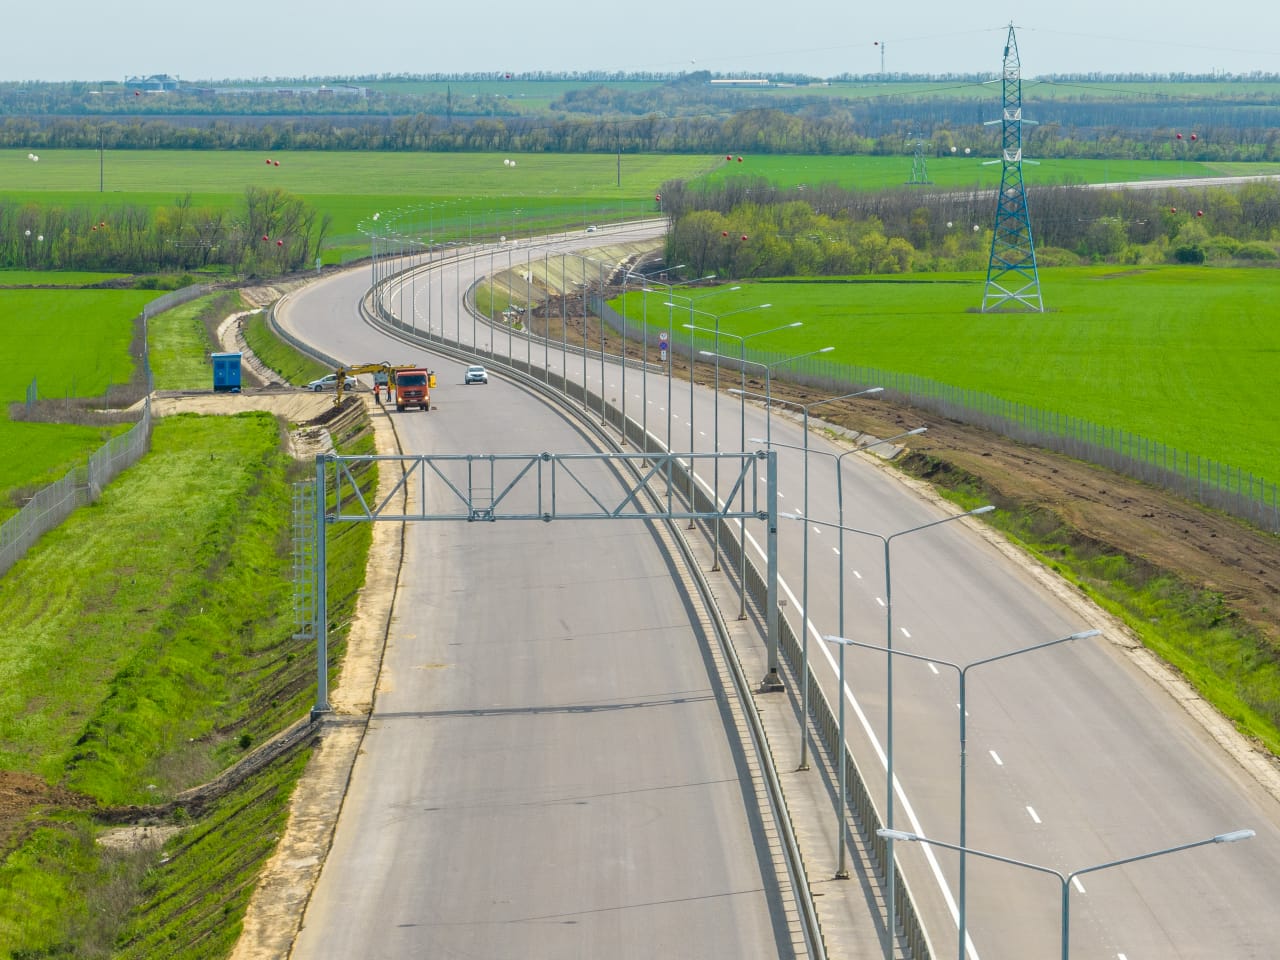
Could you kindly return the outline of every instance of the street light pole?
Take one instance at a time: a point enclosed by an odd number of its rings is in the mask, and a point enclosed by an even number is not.
[[[561,253],[561,276],[560,291],[561,295],[562,359],[562,384],[565,396],[569,396],[568,384],[567,361],[567,288],[565,276],[565,268],[566,256]]]
[[[713,334],[715,341],[715,348],[713,352],[699,351],[700,355],[714,357],[713,428],[713,449],[716,454],[720,453],[718,402],[720,390],[720,364],[721,356],[719,352],[720,324],[721,319],[730,315],[769,308],[771,304],[766,303],[738,309],[717,315],[706,311],[696,310],[690,305],[691,321],[694,314],[711,317],[715,323],[714,328],[702,328],[691,323],[683,325],[691,331],[691,347],[692,345],[692,333],[700,331]],[[720,530],[721,522],[718,517],[714,525],[713,563],[711,572],[719,571],[720,541]],[[719,510],[719,456],[713,459],[713,503]],[[730,290],[740,289],[733,286]]]
[[[549,359],[550,313],[550,272],[549,259],[550,249],[544,251],[544,289],[546,293],[544,301],[544,330],[543,334],[544,344],[544,382],[549,386],[550,382]]]
[[[986,505],[958,514],[954,514],[888,535],[785,513],[779,513],[780,517],[831,527],[841,527],[851,532],[876,538],[882,542],[885,571],[886,651],[893,651],[892,607],[891,545],[895,539],[963,518],[987,513],[995,510],[994,506]],[[886,827],[892,830],[894,818],[894,762],[893,657],[886,657]],[[891,838],[888,844],[885,868],[887,892],[886,899],[888,937],[886,947],[886,956],[892,960],[896,935],[896,871]],[[845,748],[842,729],[840,747],[842,754]],[[842,688],[841,698],[846,694]]]
[[[827,636],[823,639],[841,645],[841,653],[846,645],[872,650],[876,650],[934,665],[949,666],[957,672],[959,688],[959,765],[960,769],[959,846],[963,849],[967,841],[967,696],[966,692],[968,671],[973,668],[1071,641],[1091,638],[1102,633],[1097,629],[1090,629],[1048,641],[962,664],[900,650],[887,651],[874,645],[835,636]],[[967,898],[966,867],[966,851],[961,848],[959,862],[958,901],[958,960],[964,960],[967,940],[966,911]]]
[[[588,324],[587,303],[589,286],[585,280],[578,285],[582,287],[583,309],[582,332],[582,386],[584,415],[588,414],[587,381],[587,358]],[[584,257],[583,275],[586,276],[585,258]]]
[[[604,284],[605,276],[602,264],[597,263],[600,294],[598,309],[600,349],[600,366],[601,378],[600,389],[601,393],[600,400],[600,415],[602,427],[607,427],[605,374],[605,361]]]
[[[641,366],[642,376],[642,452],[648,452],[647,411],[648,356],[647,296],[650,291],[649,283],[667,287],[667,295],[670,300],[673,285],[653,280],[643,274],[628,270],[624,274],[624,324],[626,307],[626,282],[631,279],[640,280],[642,296],[642,362]],[[675,270],[683,268],[685,264],[678,264],[670,269]],[[625,410],[625,386],[624,388],[624,412]],[[625,414],[623,420],[625,428]]]
[[[807,471],[807,453],[814,452],[834,459],[836,469],[837,517],[841,527],[838,534],[839,540],[837,548],[838,564],[838,629],[840,634],[844,635],[844,602],[843,523],[842,462],[845,457],[885,444],[893,443],[906,437],[920,435],[926,431],[927,427],[919,427],[890,437],[873,439],[838,454],[833,454],[825,450],[810,451],[805,447],[774,441],[770,446],[806,451],[806,473]],[[806,680],[802,698],[802,717],[808,718],[808,701],[807,684],[808,672],[807,642],[809,631],[809,622],[806,590],[802,615],[802,627],[804,634],[804,641],[802,645],[802,677]],[[808,740],[806,727],[802,723],[801,735],[800,760],[796,770],[803,771],[808,769]],[[842,696],[840,707],[841,715],[844,708],[844,701]],[[757,438],[752,438],[753,442],[766,442]],[[805,513],[808,509],[806,496]]]
[[[1060,954],[1061,960],[1069,960],[1070,888],[1071,882],[1082,875],[1211,844],[1232,843],[1253,838],[1256,834],[1253,829],[1245,828],[1162,849],[1081,868],[1068,873],[1024,861],[950,843],[903,831],[881,828],[876,832],[891,845],[894,840],[924,843],[1051,875],[1057,878],[1061,884]]]
[[[785,357],[771,363],[766,363],[744,359],[740,361],[744,366],[748,365],[759,367],[764,371],[766,382],[766,393],[762,395],[755,393],[747,394],[766,401],[766,443],[771,442],[771,408],[774,402],[771,393],[772,370],[776,367],[817,355],[832,352],[836,347],[828,346],[820,349],[797,355]],[[730,393],[740,392],[745,393],[747,391],[736,391],[731,388]]]
[[[790,323],[745,335],[737,335],[722,331],[718,334],[739,341],[739,357],[741,390],[740,395],[740,449],[745,451],[746,440],[745,429],[745,342],[752,338],[803,326],[803,322],[795,321]],[[742,533],[739,554],[739,620],[746,620],[746,541],[745,520],[738,520]],[[740,491],[740,513],[745,513],[745,486]],[[729,359],[715,353],[718,372],[720,359]],[[692,328],[708,332],[713,332],[704,328]],[[699,351],[703,355],[713,355],[706,351]]]
[[[809,409],[828,403],[884,392],[882,387],[874,387],[834,397],[826,398],[807,404],[802,404],[788,400],[778,401],[787,405],[799,408],[803,415],[803,511],[805,516],[809,516],[809,476],[808,463],[809,441]],[[806,523],[803,532],[801,636],[802,656],[802,717],[808,717],[808,631],[807,626],[809,615],[808,592],[809,527]],[[807,737],[802,723],[801,736],[801,757],[798,771],[808,770],[807,753]]]

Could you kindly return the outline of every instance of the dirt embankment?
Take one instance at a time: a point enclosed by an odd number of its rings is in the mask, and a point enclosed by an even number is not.
[[[824,406],[824,419],[881,436],[927,424],[928,433],[910,439],[912,453],[935,460],[940,472],[952,468],[970,474],[1004,502],[1045,510],[1081,536],[1115,552],[1143,560],[1188,582],[1221,593],[1230,608],[1261,631],[1273,646],[1280,646],[1280,539],[1159,489],[1071,458],[1021,444],[990,432],[895,405],[861,399],[843,416]],[[817,395],[774,383],[772,393],[805,403],[817,399]]]
[[[1280,539],[1147,485],[1086,464],[998,438],[993,444],[989,434],[946,422],[930,428],[927,442],[919,448],[981,478],[987,485],[1009,499],[1047,508],[1081,535],[1179,576],[1188,583],[1221,593],[1230,607],[1260,630],[1274,646],[1280,642]]]

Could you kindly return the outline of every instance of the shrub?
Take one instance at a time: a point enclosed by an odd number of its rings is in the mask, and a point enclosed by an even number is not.
[[[1207,260],[1229,260],[1235,257],[1242,243],[1231,236],[1216,235],[1209,238],[1203,246]]]
[[[1280,255],[1272,245],[1264,241],[1252,241],[1242,244],[1235,252],[1235,257],[1240,260],[1263,261],[1272,261],[1280,259]]]
[[[1076,266],[1080,264],[1080,256],[1076,253],[1065,248],[1045,246],[1036,248],[1036,258],[1038,267]]]

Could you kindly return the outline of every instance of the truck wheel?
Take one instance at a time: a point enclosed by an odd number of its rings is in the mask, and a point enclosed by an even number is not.
[[[403,404],[398,404],[397,403],[396,408],[398,412],[403,412],[405,408]]]

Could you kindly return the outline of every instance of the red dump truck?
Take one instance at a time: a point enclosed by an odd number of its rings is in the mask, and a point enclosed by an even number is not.
[[[410,407],[416,407],[424,411],[430,411],[430,391],[435,385],[435,373],[421,367],[400,366],[393,368],[391,381],[395,394],[395,405],[398,412]]]

